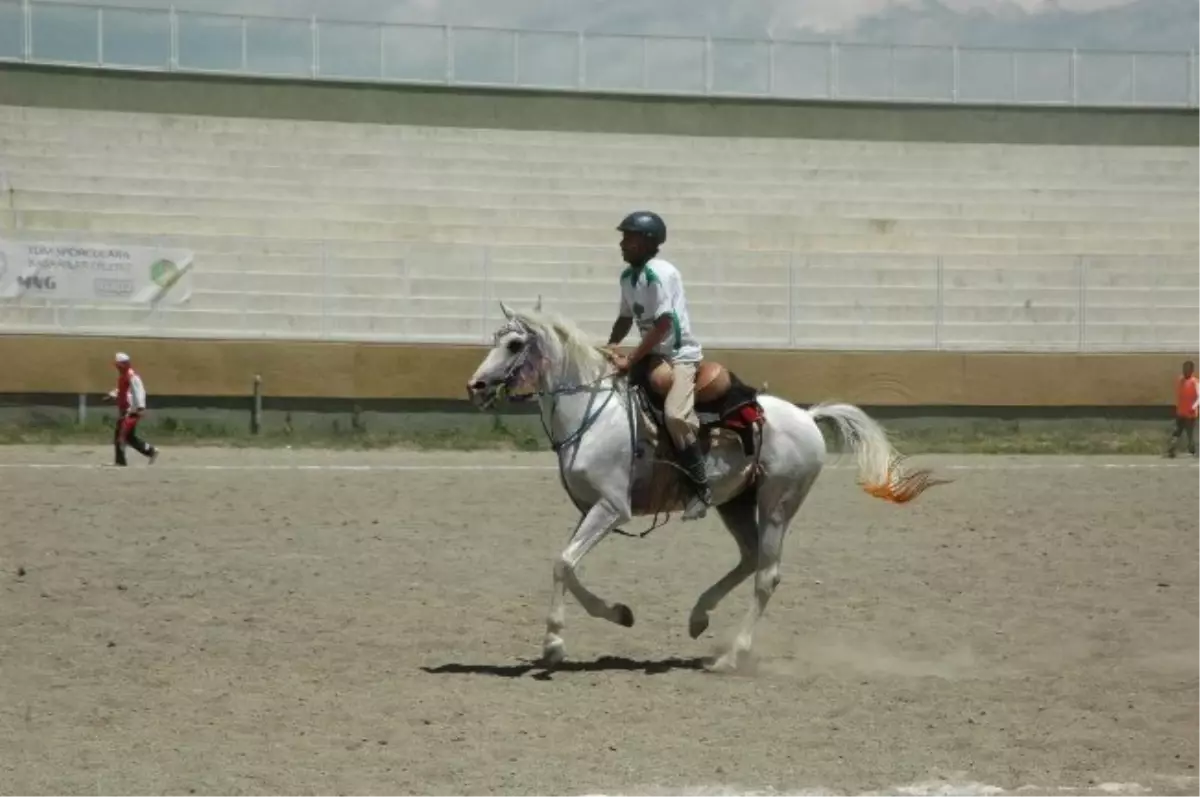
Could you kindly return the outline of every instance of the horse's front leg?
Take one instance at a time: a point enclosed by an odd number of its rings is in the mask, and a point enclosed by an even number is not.
[[[580,560],[615,527],[629,520],[631,516],[628,505],[619,506],[603,498],[592,507],[579,523],[569,543],[555,563],[553,570],[553,590],[543,646],[544,661],[553,664],[563,661],[565,649],[561,633],[565,623],[565,601],[564,588],[569,590],[589,614],[626,627],[632,626],[634,621],[632,611],[624,604],[606,602],[583,586],[575,571]]]

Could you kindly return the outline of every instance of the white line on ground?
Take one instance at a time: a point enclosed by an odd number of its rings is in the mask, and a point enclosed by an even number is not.
[[[505,471],[552,472],[558,469],[554,465],[481,464],[411,464],[369,464],[361,465],[315,464],[160,464],[153,466],[153,470],[188,471],[265,471],[396,472],[487,472]],[[1141,462],[1125,463],[1101,462],[958,464],[935,465],[933,470],[968,471],[1080,470],[1093,469],[1113,470],[1134,469],[1163,469],[1187,467],[1192,463],[1184,462]],[[15,469],[77,470],[115,468],[109,463],[31,463],[9,462],[0,464],[0,468]],[[846,465],[828,465],[827,470],[848,470],[854,467]],[[145,469],[152,466],[140,465]]]
[[[885,790],[860,792],[865,795],[887,794],[896,795],[913,795],[917,797],[934,797],[940,795],[976,795],[980,797],[991,797],[1001,795],[1137,795],[1163,793],[1168,789],[1194,794],[1197,784],[1197,778],[1182,776],[1150,776],[1152,787],[1136,782],[1103,782],[1087,786],[1051,787],[1028,785],[1007,789],[968,779],[965,774],[955,773],[956,777],[949,778],[943,775],[925,781],[891,786]],[[667,795],[703,795],[707,797],[728,797],[734,795],[749,795],[763,797],[781,793],[772,791],[758,791],[727,784],[698,785],[638,788],[637,792]],[[835,795],[845,793],[825,787],[810,786],[801,788],[789,787],[783,794],[806,795]]]
[[[395,464],[351,465],[323,464],[204,464],[187,464],[167,465],[154,465],[153,470],[246,471],[293,471],[342,471],[355,472],[390,471],[555,471],[555,466],[499,464],[495,465]],[[114,465],[103,463],[0,463],[0,468],[63,469],[115,469]],[[142,464],[143,469],[152,467]]]
[[[735,789],[729,786],[699,786],[670,789],[666,787],[610,792],[589,792],[580,797],[1001,797],[1005,795],[1019,795],[1023,797],[1047,797],[1051,795],[1151,795],[1153,790],[1136,783],[1106,783],[1093,786],[1058,786],[1054,787],[1024,786],[1012,791],[978,783],[947,783],[941,782],[889,787],[881,791],[847,792],[823,788],[780,791],[772,789]]]

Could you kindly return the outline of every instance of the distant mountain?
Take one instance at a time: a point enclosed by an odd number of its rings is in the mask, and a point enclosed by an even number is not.
[[[497,3],[474,0],[173,0],[74,0],[82,4],[116,4],[134,7],[165,8],[172,4],[182,10],[303,17],[313,14],[328,19],[531,28],[602,33],[797,39],[816,41],[838,40],[878,43],[1044,48],[1174,51],[1196,49],[1200,12],[1198,0],[1136,0],[1091,11],[1072,11],[1052,2],[1043,10],[1028,12],[1015,0],[997,0],[990,6],[958,10],[943,0],[866,1],[856,0],[610,0],[506,0]]]
[[[918,5],[893,5],[881,13],[863,19],[846,34],[845,38],[876,43],[960,44],[966,46],[1122,50],[1188,50],[1197,48],[1197,30],[1200,25],[1200,4],[1193,0],[1142,0],[1089,12],[1074,12],[1060,7],[1037,13],[1026,13],[1018,6],[1010,5],[991,13],[983,10],[956,12],[937,0],[926,0]]]

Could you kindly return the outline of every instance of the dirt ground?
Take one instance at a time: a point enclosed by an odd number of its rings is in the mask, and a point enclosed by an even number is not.
[[[861,493],[844,467],[824,472],[786,542],[782,582],[758,634],[756,670],[746,675],[713,675],[698,668],[732,631],[751,600],[746,584],[723,603],[700,641],[686,637],[687,614],[698,593],[734,564],[735,546],[715,517],[693,524],[670,523],[642,541],[611,536],[585,560],[581,577],[602,596],[630,604],[637,620],[630,630],[589,618],[569,600],[566,667],[549,674],[528,664],[539,655],[553,559],[575,520],[546,455],[171,449],[151,468],[133,452],[129,469],[102,468],[110,452],[97,448],[0,448],[0,790],[6,793],[646,793],[817,792],[998,793],[1198,793],[1198,471],[1194,460],[981,457],[916,459],[941,465],[956,480],[898,508]]]

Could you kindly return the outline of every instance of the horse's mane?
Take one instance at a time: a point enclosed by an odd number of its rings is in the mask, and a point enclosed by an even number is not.
[[[602,373],[607,366],[607,360],[592,341],[589,335],[571,321],[560,315],[552,312],[531,310],[514,310],[513,314],[520,322],[536,330],[544,336],[548,333],[553,333],[562,347],[565,357],[585,372],[590,370],[595,377]]]

